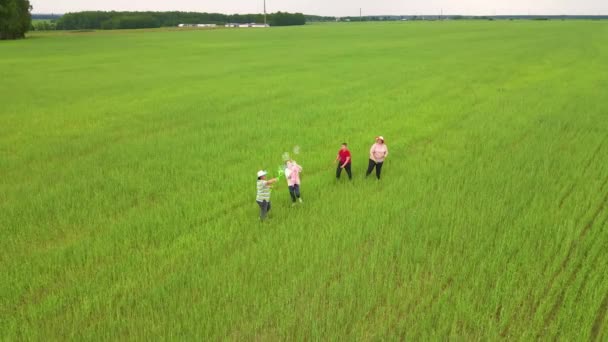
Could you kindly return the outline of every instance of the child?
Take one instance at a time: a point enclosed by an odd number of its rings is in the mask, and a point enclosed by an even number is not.
[[[300,174],[303,168],[293,160],[289,160],[287,163],[286,171],[285,173],[286,177],[291,198],[292,198],[292,205],[295,205],[297,199],[301,204],[302,200],[300,196],[300,178],[299,174]]]
[[[338,164],[336,172],[336,178],[339,179],[341,174],[342,169],[345,169],[347,173],[350,181],[352,179],[351,166],[351,154],[347,147],[347,143],[343,143],[340,149],[336,158],[336,161],[338,161]]]

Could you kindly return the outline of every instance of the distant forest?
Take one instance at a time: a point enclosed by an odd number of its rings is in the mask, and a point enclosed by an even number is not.
[[[52,30],[115,29],[171,27],[181,24],[216,24],[220,25],[228,23],[264,23],[264,18],[262,14],[229,15],[216,13],[179,12],[107,12],[95,11],[70,13],[64,15],[58,14],[32,14],[32,30]],[[364,21],[397,21],[406,20],[410,21],[425,20],[568,20],[572,19],[579,20],[607,20],[608,16],[576,15],[557,15],[553,16],[533,15],[464,16],[460,15],[386,15],[337,17],[327,16],[306,15],[299,13],[276,12],[267,15],[267,22],[272,26],[303,25],[307,22],[347,21],[351,22]]]
[[[113,12],[92,11],[84,12],[68,13],[60,17],[56,22],[56,29],[61,30],[106,29],[127,29],[148,28],[171,27],[180,24],[214,24],[237,23],[264,23],[264,16],[261,14],[240,14],[228,15],[216,13],[174,12]],[[303,25],[306,23],[306,17],[301,13],[276,12],[267,15],[267,22],[272,26],[280,26]]]

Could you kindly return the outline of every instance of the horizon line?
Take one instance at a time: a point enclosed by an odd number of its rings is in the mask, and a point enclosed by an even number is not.
[[[604,14],[573,14],[569,13],[557,14],[519,14],[515,13],[503,14],[463,14],[459,13],[453,14],[436,14],[372,14],[362,15],[362,17],[383,16],[459,16],[482,17],[518,16],[525,16],[529,17],[538,16],[608,16],[608,13]],[[185,10],[134,10],[79,10],[81,11],[65,12],[32,12],[31,15],[64,15],[69,13],[92,12],[154,12],[158,13],[171,12],[198,13],[208,13],[228,15],[237,15],[260,14],[264,13],[236,13],[214,12],[189,11]],[[272,13],[282,12],[289,13],[301,13],[304,15],[324,17],[359,17],[359,15],[333,15],[313,14],[301,12],[295,12],[277,11]]]

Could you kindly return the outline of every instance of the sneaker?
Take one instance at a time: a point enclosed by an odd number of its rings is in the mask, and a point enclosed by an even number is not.
[[[303,202],[301,198],[298,199],[299,203],[302,203]]]
[[[291,206],[294,207],[296,206],[296,204],[294,201]]]

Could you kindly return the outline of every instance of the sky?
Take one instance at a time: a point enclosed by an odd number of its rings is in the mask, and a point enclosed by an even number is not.
[[[421,0],[266,0],[268,12],[283,11],[332,16],[357,16],[361,7],[363,15],[405,15],[438,14],[489,15],[524,14],[539,15],[560,15],[564,14],[577,15],[608,15],[608,0]],[[263,0],[76,0],[29,0],[33,7],[33,13],[63,13],[87,10],[176,11],[215,12],[228,14],[241,13],[263,13]]]

